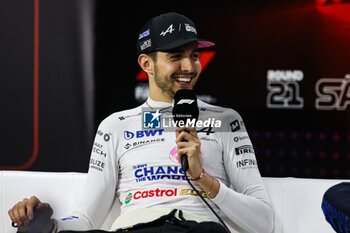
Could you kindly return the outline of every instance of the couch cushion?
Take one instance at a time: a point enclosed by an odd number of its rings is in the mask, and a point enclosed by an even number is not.
[[[85,174],[79,173],[58,173],[42,172],[2,171],[0,177],[2,177],[1,184],[2,189],[1,198],[2,208],[1,215],[2,223],[0,226],[4,227],[3,232],[0,228],[1,232],[11,233],[17,232],[15,228],[11,227],[11,222],[7,212],[16,203],[24,198],[29,198],[33,195],[37,196],[42,202],[46,202],[50,204],[54,210],[54,217],[60,217],[69,215],[76,204],[77,197],[84,183],[85,178]]]
[[[271,199],[275,215],[275,233],[303,233],[307,232],[328,233],[334,233],[333,229],[326,221],[321,208],[322,198],[326,190],[330,187],[345,180],[310,179],[292,178],[273,178],[263,177],[264,184]],[[50,203],[54,210],[54,216],[59,218],[69,216],[76,205],[80,193],[83,187],[86,175],[85,173],[66,173],[44,172],[6,171],[0,171],[0,232],[11,233],[15,233],[16,229],[12,228],[7,212],[14,204],[26,197],[36,195],[41,201]],[[114,204],[111,208],[110,213],[101,228],[108,230],[113,222],[120,213],[120,204],[118,199],[115,199]]]
[[[292,233],[317,232],[318,233],[334,233],[333,229],[326,221],[321,208],[322,199],[325,191],[330,187],[343,181],[342,180],[320,179],[285,178],[268,178],[264,177],[263,180],[271,199],[275,215],[275,232]]]

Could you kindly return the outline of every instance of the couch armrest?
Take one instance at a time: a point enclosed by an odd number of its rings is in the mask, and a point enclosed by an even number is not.
[[[0,171],[0,185],[1,189],[0,202],[1,211],[0,216],[0,232],[15,233],[16,229],[11,226],[11,222],[8,216],[7,211],[19,201],[23,200],[23,198],[28,198],[34,195],[38,197],[42,202],[46,202],[50,204],[54,211],[54,217],[63,217],[69,215],[76,205],[76,200],[85,180],[86,174],[82,173],[74,173],[38,172],[16,171]]]

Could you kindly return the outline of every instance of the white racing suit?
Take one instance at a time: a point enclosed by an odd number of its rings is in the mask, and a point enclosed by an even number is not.
[[[85,186],[77,208],[69,218],[57,220],[59,230],[69,229],[82,230],[99,228],[103,222],[109,210],[116,194],[121,203],[121,214],[134,210],[157,206],[180,209],[206,218],[218,222],[216,217],[191,188],[184,178],[180,163],[177,159],[176,138],[174,130],[167,131],[166,127],[169,122],[162,122],[161,116],[153,115],[155,119],[148,119],[150,112],[145,113],[145,109],[149,106],[159,109],[161,113],[171,111],[171,103],[157,102],[148,98],[146,103],[136,108],[115,113],[103,120],[97,131],[92,151],[89,169]],[[217,179],[220,183],[219,194],[214,198],[210,200],[202,190],[203,195],[215,211],[221,216],[232,221],[239,231],[256,232],[271,232],[273,227],[273,216],[271,204],[263,184],[252,145],[240,115],[235,110],[210,105],[198,100],[199,114],[199,120],[211,119],[218,127],[196,127],[198,137],[201,143],[201,163],[206,172]],[[158,123],[150,129],[143,129],[153,123]],[[193,182],[197,189],[201,190],[200,186]]]

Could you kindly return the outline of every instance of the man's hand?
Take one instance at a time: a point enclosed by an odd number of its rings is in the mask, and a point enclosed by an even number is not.
[[[191,127],[183,127],[176,130],[176,140],[178,155],[178,160],[181,161],[182,155],[186,154],[188,157],[189,170],[187,172],[189,176],[193,179],[198,178],[202,171],[202,167],[200,157],[200,148],[201,144],[198,138],[195,128]],[[197,182],[210,198],[215,198],[218,193],[220,188],[220,184],[218,180],[207,173],[205,173],[203,178],[197,181]]]
[[[40,232],[50,232],[53,226],[53,222],[51,218],[53,211],[48,203],[42,203],[37,197],[33,196],[29,199],[26,198],[19,202],[10,209],[8,213],[13,223],[18,227],[20,232],[31,232],[32,229],[36,229],[40,228]]]
[[[190,177],[193,178],[199,177],[202,171],[202,167],[200,159],[200,146],[201,144],[198,138],[195,128],[191,127],[183,127],[176,130],[176,140],[178,155],[178,160],[181,161],[182,155],[186,154],[188,158],[189,169],[187,172]]]

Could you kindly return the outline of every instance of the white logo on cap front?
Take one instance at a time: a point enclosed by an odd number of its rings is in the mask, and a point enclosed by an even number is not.
[[[197,33],[196,29],[192,26],[188,24],[185,24],[185,27],[186,31],[195,33],[196,35]]]
[[[164,37],[169,31],[170,35],[175,29],[173,29],[173,24],[171,24],[164,33],[164,31],[163,31],[159,34],[162,35]]]

